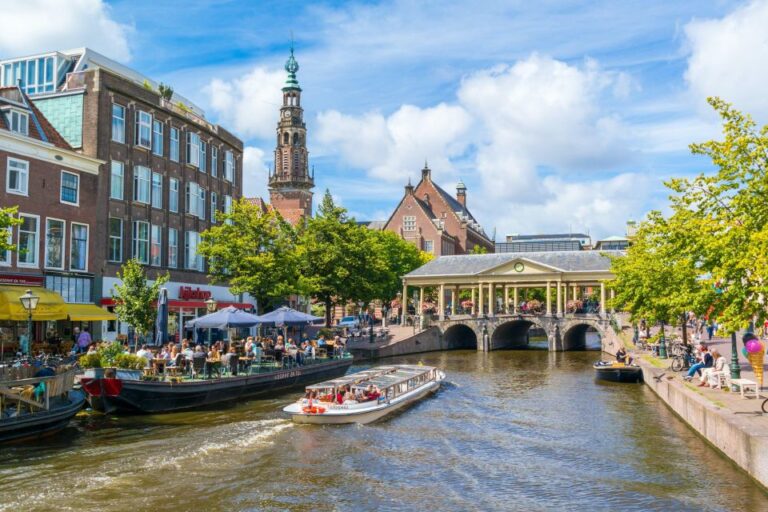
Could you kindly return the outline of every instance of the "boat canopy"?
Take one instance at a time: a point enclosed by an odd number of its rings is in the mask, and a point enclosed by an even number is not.
[[[436,369],[433,367],[421,366],[404,369],[399,369],[394,372],[378,376],[361,383],[357,383],[352,387],[358,389],[365,388],[370,385],[375,386],[382,390],[391,387],[406,383],[412,380],[422,377],[426,377]]]
[[[362,382],[368,383],[372,380],[390,374],[405,371],[413,371],[418,368],[420,372],[432,368],[430,367],[419,366],[413,365],[394,365],[390,366],[382,366],[358,372],[339,378],[311,385],[306,387],[306,391],[314,391],[330,389],[335,389],[347,385],[355,385]]]

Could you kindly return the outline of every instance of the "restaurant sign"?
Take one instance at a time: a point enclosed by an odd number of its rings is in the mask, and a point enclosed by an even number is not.
[[[44,286],[44,278],[41,276],[33,276],[21,274],[0,274],[0,285],[7,285],[30,286],[40,287]]]
[[[206,300],[211,298],[212,294],[210,291],[202,290],[198,287],[199,288],[193,289],[188,286],[182,286],[179,290],[179,299],[184,300]]]

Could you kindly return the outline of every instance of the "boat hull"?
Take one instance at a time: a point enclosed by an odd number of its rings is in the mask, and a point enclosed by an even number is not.
[[[11,443],[28,441],[56,434],[67,426],[72,418],[81,410],[85,402],[85,394],[79,391],[70,391],[68,395],[68,403],[59,407],[55,407],[48,411],[27,414],[14,418],[7,418],[0,420],[0,443]]]
[[[244,398],[258,398],[299,387],[326,379],[338,377],[346,373],[352,362],[351,357],[296,368],[241,376],[182,382],[105,379],[80,380],[88,395],[91,408],[104,412],[162,413],[203,407]]]
[[[623,367],[619,367],[603,366],[605,367],[594,366],[597,379],[605,381],[623,383],[637,383],[642,382],[642,371],[640,367],[633,367],[627,366]]]
[[[409,406],[429,395],[438,391],[441,385],[442,379],[429,382],[389,403],[385,403],[369,408],[356,411],[338,411],[331,410],[321,414],[304,413],[301,407],[296,404],[286,407],[283,411],[289,414],[293,422],[304,424],[366,424],[374,422]]]

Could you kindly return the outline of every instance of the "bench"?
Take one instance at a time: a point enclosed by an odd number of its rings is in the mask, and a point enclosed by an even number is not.
[[[756,382],[746,379],[731,379],[731,384],[739,387],[741,396],[742,398],[746,398],[745,394],[749,389],[754,391],[755,398],[759,398],[759,390]]]

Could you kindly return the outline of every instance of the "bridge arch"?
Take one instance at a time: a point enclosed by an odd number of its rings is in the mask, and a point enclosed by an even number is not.
[[[595,345],[588,344],[588,333],[595,333],[602,339],[603,335],[602,330],[591,322],[573,322],[564,329],[562,336],[562,350],[567,351],[600,350],[600,342]]]
[[[490,340],[490,345],[489,350],[506,349],[515,349],[528,348],[528,332],[531,327],[540,327],[537,322],[527,319],[518,319],[520,318],[501,323],[494,328]]]
[[[474,350],[478,349],[478,337],[475,331],[468,325],[462,323],[458,323],[448,327],[443,334],[443,339],[447,349],[470,349]]]

